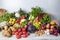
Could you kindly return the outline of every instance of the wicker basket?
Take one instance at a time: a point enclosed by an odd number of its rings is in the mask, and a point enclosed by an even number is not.
[[[6,13],[6,10],[1,8],[0,11],[0,15],[4,14],[5,11]]]

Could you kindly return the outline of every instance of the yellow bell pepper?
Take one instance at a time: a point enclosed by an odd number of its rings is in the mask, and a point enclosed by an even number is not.
[[[12,18],[10,18],[10,21],[12,21]]]
[[[10,18],[9,22],[10,24],[14,24],[15,22],[15,18]]]

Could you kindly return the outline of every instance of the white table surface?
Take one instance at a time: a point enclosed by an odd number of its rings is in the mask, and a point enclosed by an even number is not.
[[[44,35],[46,34],[39,36],[35,36],[35,34],[30,34],[27,38],[23,38],[17,39],[15,35],[11,36],[13,37],[7,38],[9,37],[4,37],[0,31],[0,40],[60,40],[60,35],[56,36],[50,35]]]

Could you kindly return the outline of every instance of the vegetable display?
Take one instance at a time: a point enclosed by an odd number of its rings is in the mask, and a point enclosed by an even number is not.
[[[53,35],[58,36],[58,34],[60,31],[60,30],[59,28],[58,30],[59,26],[56,21],[52,20],[51,19],[50,15],[47,13],[43,12],[43,10],[39,7],[32,7],[32,10],[29,12],[27,12],[21,9],[17,11],[19,12],[16,12],[12,13],[6,12],[5,11],[3,15],[0,15],[0,23],[6,21],[7,21],[7,24],[3,26],[0,27],[0,31],[2,31],[3,36],[10,37],[13,35],[15,35],[17,39],[21,38],[21,37],[25,38],[29,36],[31,33],[35,33],[36,36],[40,36],[44,34],[49,35]],[[3,25],[3,24],[2,23],[2,25]],[[58,33],[58,31],[59,31],[59,32]]]

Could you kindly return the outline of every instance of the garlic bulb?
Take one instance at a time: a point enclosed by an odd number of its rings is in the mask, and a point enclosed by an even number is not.
[[[19,13],[15,13],[15,16],[19,18],[20,16],[20,14]]]
[[[45,34],[49,35],[49,33],[50,35],[49,30],[45,30]]]

